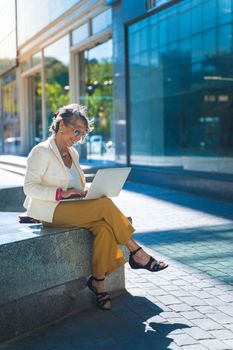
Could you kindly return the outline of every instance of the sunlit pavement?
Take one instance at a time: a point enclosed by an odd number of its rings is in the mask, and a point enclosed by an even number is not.
[[[119,197],[113,200],[127,216],[132,216],[134,225],[137,230],[133,237],[157,258],[166,260],[169,264],[168,269],[158,273],[150,273],[143,270],[132,270],[126,264],[126,282],[127,294],[113,300],[113,311],[105,312],[95,308],[88,309],[77,315],[36,332],[11,344],[0,347],[0,349],[46,350],[93,349],[150,349],[159,350],[172,349],[195,350],[210,349],[233,349],[233,205],[187,194],[151,186],[128,183]]]

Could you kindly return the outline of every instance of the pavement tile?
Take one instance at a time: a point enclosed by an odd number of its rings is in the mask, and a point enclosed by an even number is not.
[[[155,288],[152,290],[148,291],[149,294],[155,296],[159,295],[164,296],[168,295],[167,294],[167,291],[158,287],[159,288]]]
[[[206,318],[206,316],[197,311],[193,310],[194,311],[185,311],[180,313],[183,317],[188,319],[189,320],[204,318]]]
[[[200,340],[200,343],[205,346],[210,350],[232,350],[232,348],[229,348],[229,346],[225,344],[221,341],[216,339],[208,339],[204,340]]]
[[[215,338],[210,334],[211,333],[204,330],[199,327],[190,327],[192,328],[185,329],[184,332],[192,337],[197,340],[206,339],[208,339]]]
[[[195,309],[201,313],[203,314],[216,313],[218,311],[217,308],[216,308],[212,306],[207,305],[203,306],[195,306]]]
[[[187,296],[190,296],[190,293],[187,291],[183,289],[181,289],[179,290],[171,291],[171,294],[177,297],[185,296],[189,297]]]
[[[172,311],[170,312],[162,312],[160,315],[165,319],[169,320],[173,318],[178,318],[181,316],[177,313]]]
[[[232,316],[233,314],[233,304],[232,306],[228,303],[226,303],[226,306],[222,306],[218,307],[218,310],[230,316]]]
[[[187,345],[194,345],[196,342],[196,340],[192,337],[187,334],[175,334],[173,335],[172,336],[172,337],[175,343],[180,346]]]
[[[217,330],[224,329],[224,326],[206,317],[205,318],[199,319],[193,319],[192,322],[204,330],[208,330],[206,331],[213,330]]]
[[[233,332],[233,323],[231,324],[226,324],[223,326],[227,329],[228,329]]]
[[[223,341],[226,345],[230,347],[230,349],[233,349],[233,339],[224,339]]]
[[[218,298],[219,298],[225,302],[233,302],[233,294],[226,294],[226,293],[223,295],[218,296]]]
[[[230,316],[223,313],[219,311],[220,312],[215,313],[211,313],[208,315],[209,317],[217,322],[218,322],[223,325],[232,324],[233,324],[233,317]]]
[[[204,301],[201,299],[193,296],[189,296],[187,297],[180,297],[181,301],[188,304],[189,305],[193,306],[197,306],[206,305],[206,303],[207,302],[204,302],[209,299],[204,299],[206,300]]]
[[[180,304],[182,302],[179,299],[171,295],[168,295],[164,296],[156,296],[157,299],[166,305]]]
[[[182,304],[177,304],[169,305],[169,306],[172,310],[176,312],[189,311],[193,311],[193,307],[189,306],[191,305],[184,304],[180,303]]]
[[[179,350],[182,349],[173,342],[167,347],[167,349],[172,350]]]
[[[201,290],[197,290],[195,291],[191,291],[192,294],[199,298],[204,299],[212,297],[213,296],[206,291],[207,290],[203,291]]]
[[[223,291],[220,289],[216,287],[210,287],[212,288],[207,288],[206,291],[212,295],[217,296],[222,295]]]
[[[197,344],[185,346],[182,347],[182,350],[207,350],[208,348],[202,345],[200,345],[199,343]]]
[[[226,303],[217,297],[210,297],[212,298],[207,298],[206,297],[205,302],[208,304],[212,306],[216,306],[214,307],[220,306],[224,306],[225,304]]]
[[[222,340],[227,339],[233,339],[233,334],[230,330],[224,329],[220,329],[222,330],[211,330],[210,333],[215,337]]]

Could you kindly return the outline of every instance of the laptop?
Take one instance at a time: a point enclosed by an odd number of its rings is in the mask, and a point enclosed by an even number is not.
[[[96,174],[92,183],[85,197],[78,197],[78,196],[62,199],[60,202],[83,200],[97,199],[103,197],[114,197],[118,196],[131,170],[131,167],[122,167],[120,168],[111,168],[99,169]]]

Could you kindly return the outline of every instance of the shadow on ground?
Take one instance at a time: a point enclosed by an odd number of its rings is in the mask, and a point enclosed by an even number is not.
[[[133,296],[127,293],[113,300],[113,310],[108,312],[95,308],[89,309],[69,318],[33,333],[27,337],[19,339],[13,343],[0,347],[0,349],[29,350],[88,350],[105,349],[118,350],[121,348],[125,350],[138,350],[147,349],[166,350],[173,340],[169,335],[170,333],[190,327],[188,325],[179,323],[162,323],[156,322],[156,318],[163,310],[144,297]]]

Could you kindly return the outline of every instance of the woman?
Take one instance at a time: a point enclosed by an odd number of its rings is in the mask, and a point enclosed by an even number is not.
[[[92,124],[86,115],[86,107],[76,104],[71,104],[59,109],[55,114],[50,129],[52,136],[32,149],[27,160],[27,167],[24,185],[24,190],[26,197],[24,205],[30,217],[42,221],[45,226],[73,227],[83,227],[91,231],[95,236],[92,261],[92,275],[87,282],[87,286],[95,295],[98,306],[104,310],[111,310],[111,300],[105,288],[105,277],[125,263],[122,253],[117,245],[121,244],[126,245],[130,251],[129,264],[134,269],[142,268],[153,272],[161,270],[169,266],[163,262],[160,262],[151,257],[131,238],[134,228],[126,218],[108,197],[93,200],[81,201],[59,202],[64,198],[68,198],[74,195],[85,196],[87,191],[84,174],[79,163],[79,155],[73,145],[78,142],[83,143],[85,138],[92,128]]]

